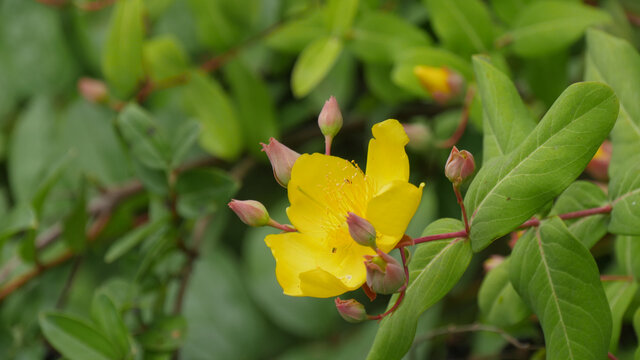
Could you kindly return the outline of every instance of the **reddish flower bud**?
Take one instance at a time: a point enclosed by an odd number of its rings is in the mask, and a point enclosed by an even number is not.
[[[108,90],[104,82],[94,79],[86,77],[83,77],[79,79],[77,84],[79,93],[87,100],[93,103],[100,103],[106,101],[108,98]]]
[[[291,177],[291,171],[294,164],[300,155],[300,154],[287,147],[273,138],[270,138],[268,145],[261,143],[263,151],[267,154],[272,166],[275,178],[281,186],[286,187]]]
[[[438,67],[419,65],[414,67],[414,73],[423,87],[438,103],[443,104],[447,102],[452,98],[458,96],[462,91],[464,84],[464,80],[461,75],[445,67]]]
[[[340,110],[337,101],[333,95],[325,103],[318,117],[318,124],[320,128],[322,133],[325,137],[329,137],[333,138],[337,134],[341,128],[343,123],[343,118]]]
[[[396,292],[405,285],[406,278],[402,265],[392,257],[378,249],[377,250],[378,256],[365,255],[366,278],[366,282],[370,289],[379,294],[391,294]]]
[[[608,181],[608,169],[611,159],[612,145],[609,140],[605,140],[599,148],[594,156],[587,166],[586,170],[591,176],[597,180],[602,181]]]
[[[349,211],[346,221],[348,225],[349,232],[352,238],[359,244],[363,246],[368,246],[376,249],[376,230],[370,222],[363,218]]]
[[[408,146],[415,150],[425,150],[431,142],[432,136],[431,131],[428,126],[422,123],[411,123],[409,124],[403,124],[404,129],[406,133],[409,138]]]
[[[363,305],[354,299],[342,300],[339,298],[335,298],[335,304],[337,309],[340,315],[344,320],[348,322],[355,323],[361,322],[368,319],[367,314],[365,309]]]
[[[258,227],[267,225],[270,221],[270,217],[265,207],[260,202],[252,200],[248,200],[242,201],[233,199],[228,205],[236,214],[240,219],[241,221],[250,226]]]
[[[458,186],[471,175],[472,175],[475,169],[475,162],[472,154],[465,150],[460,151],[454,146],[445,165],[445,176],[456,186]]]

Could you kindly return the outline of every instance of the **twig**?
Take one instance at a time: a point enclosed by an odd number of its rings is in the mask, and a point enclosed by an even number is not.
[[[509,343],[518,349],[527,350],[532,348],[531,344],[521,342],[516,338],[506,332],[502,329],[494,326],[476,323],[472,324],[466,325],[452,325],[431,331],[423,335],[416,337],[412,346],[415,346],[420,343],[429,340],[438,336],[455,334],[469,332],[490,332],[498,334]]]
[[[603,281],[622,281],[631,282],[635,279],[631,276],[623,275],[600,275],[600,280]]]
[[[610,213],[612,210],[612,205],[606,205],[601,207],[586,209],[568,213],[556,215],[561,219],[566,220],[578,218],[593,215]],[[523,229],[525,228],[539,226],[540,224],[540,220],[535,218],[527,221],[518,227],[518,229]]]
[[[59,309],[63,308],[66,301],[69,293],[72,287],[79,269],[82,262],[83,257],[77,257],[73,264],[66,282],[57,301],[56,308]]]
[[[637,27],[640,27],[640,16],[630,12],[626,12],[627,19],[628,19],[631,24]]]
[[[464,133],[468,123],[470,110],[475,94],[475,86],[468,86],[464,101],[463,109],[460,121],[455,131],[449,139],[439,142],[436,146],[440,148],[449,148],[457,144],[460,139]]]
[[[199,219],[195,226],[194,233],[194,241],[191,248],[183,247],[181,249],[187,258],[187,260],[181,272],[182,274],[178,292],[176,297],[176,301],[174,305],[174,314],[180,314],[182,310],[185,297],[191,275],[193,271],[194,263],[199,256],[200,248],[204,238],[205,231],[211,220],[211,216],[206,216],[200,219]]]

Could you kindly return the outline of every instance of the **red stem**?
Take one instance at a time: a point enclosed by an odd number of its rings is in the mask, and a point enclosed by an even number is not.
[[[330,155],[331,151],[332,139],[334,138],[331,136],[325,136],[325,155]]]
[[[272,219],[271,218],[269,222],[267,225],[286,232],[296,232],[297,230],[291,226],[289,225],[284,225],[279,223]]]
[[[605,205],[605,206],[594,208],[586,209],[568,213],[558,215],[558,217],[564,220],[573,219],[593,215],[610,213],[612,210],[612,205]],[[540,225],[540,220],[534,218],[527,221],[517,228],[521,229]]]
[[[617,357],[615,357],[610,351],[608,354],[608,358],[611,360],[618,360]]]
[[[437,147],[442,148],[449,148],[457,144],[460,139],[464,133],[468,123],[470,110],[475,93],[475,88],[472,86],[468,86],[464,101],[463,110],[459,124],[454,133],[448,139],[441,142],[437,144]]]
[[[470,232],[470,228],[468,223],[468,219],[466,211],[463,200],[461,194],[459,190],[459,187],[454,184],[453,185],[454,193],[455,193],[457,201],[461,209],[464,221],[465,226],[465,230],[467,234]]]
[[[418,238],[414,239],[414,243],[416,244],[428,242],[438,240],[454,238],[462,237],[466,237],[469,233],[465,230],[462,230],[462,231],[446,233],[432,235]]]
[[[395,303],[390,309],[383,313],[378,315],[373,315],[375,316],[369,315],[368,318],[370,320],[380,320],[394,312],[400,305],[405,295],[408,284],[409,278],[409,274],[404,247],[398,247],[400,252],[404,270],[405,274],[405,282]]]

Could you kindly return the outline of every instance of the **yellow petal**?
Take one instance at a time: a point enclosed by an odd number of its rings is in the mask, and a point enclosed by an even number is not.
[[[376,230],[376,231],[384,235],[377,241],[379,247],[386,252],[390,251],[403,236],[410,221],[414,215],[419,205],[421,199],[423,184],[418,187],[406,182],[400,181],[395,181],[383,187],[378,194],[371,199],[368,205],[366,215],[366,219],[370,221]]]
[[[349,288],[341,281],[333,275],[322,269],[318,268],[300,274],[301,288],[302,296],[306,296],[324,298],[337,296],[351,290],[355,290],[358,286],[354,288]],[[364,269],[364,265],[361,261],[361,265]]]
[[[372,131],[374,138],[370,140],[369,144],[366,168],[366,175],[374,182],[376,190],[395,180],[408,181],[409,175],[409,162],[404,147],[408,143],[409,139],[401,124],[396,120],[390,119],[377,124],[373,126]]]
[[[344,222],[348,212],[364,213],[368,199],[372,196],[373,192],[369,193],[370,186],[367,185],[362,172],[358,167],[346,160],[336,157],[316,153],[311,155],[307,154],[300,156],[293,166],[291,179],[288,185],[288,195],[291,206],[287,210],[287,215],[294,226],[301,232],[318,237],[323,237],[328,231]]]

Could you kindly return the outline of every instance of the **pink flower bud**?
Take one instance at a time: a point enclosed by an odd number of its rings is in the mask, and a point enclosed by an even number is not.
[[[270,220],[270,217],[265,207],[260,202],[252,200],[248,200],[242,201],[233,199],[228,205],[236,214],[240,219],[241,221],[250,226],[257,227],[264,226],[268,224]]]
[[[354,299],[342,300],[340,298],[336,298],[335,301],[336,308],[343,319],[348,322],[355,323],[361,322],[368,319],[367,314],[365,309],[363,305]]]
[[[322,133],[325,137],[329,137],[333,138],[338,133],[342,126],[343,122],[343,118],[337,101],[333,95],[325,103],[318,118],[318,124],[320,128]]]
[[[346,221],[348,225],[349,233],[354,240],[359,244],[363,246],[368,246],[376,249],[376,230],[370,222],[363,218],[349,211]]]
[[[474,172],[475,168],[475,162],[472,154],[465,150],[460,151],[454,146],[445,165],[445,176],[456,186],[458,186]]]
[[[377,250],[378,256],[365,255],[366,278],[366,282],[370,289],[379,294],[391,294],[396,292],[404,286],[406,279],[403,267],[394,258],[378,249]]]
[[[438,67],[422,65],[414,66],[414,73],[420,82],[422,86],[438,103],[443,104],[460,94],[464,85],[464,80],[461,75],[445,67]]]
[[[108,90],[105,84],[101,81],[87,77],[83,77],[79,79],[77,84],[79,93],[87,100],[93,103],[100,103],[106,101],[108,97]]]
[[[609,140],[605,140],[599,148],[594,156],[587,166],[586,170],[591,176],[597,180],[602,181],[608,181],[608,169],[611,159],[612,145]]]
[[[432,138],[431,132],[428,126],[422,123],[410,123],[408,124],[403,124],[404,129],[406,133],[409,138],[408,146],[415,150],[425,150],[428,146]]]
[[[273,138],[270,138],[268,145],[261,143],[263,151],[267,154],[272,166],[275,178],[281,186],[286,187],[291,177],[291,171],[294,164],[300,155],[300,154],[287,147]]]

